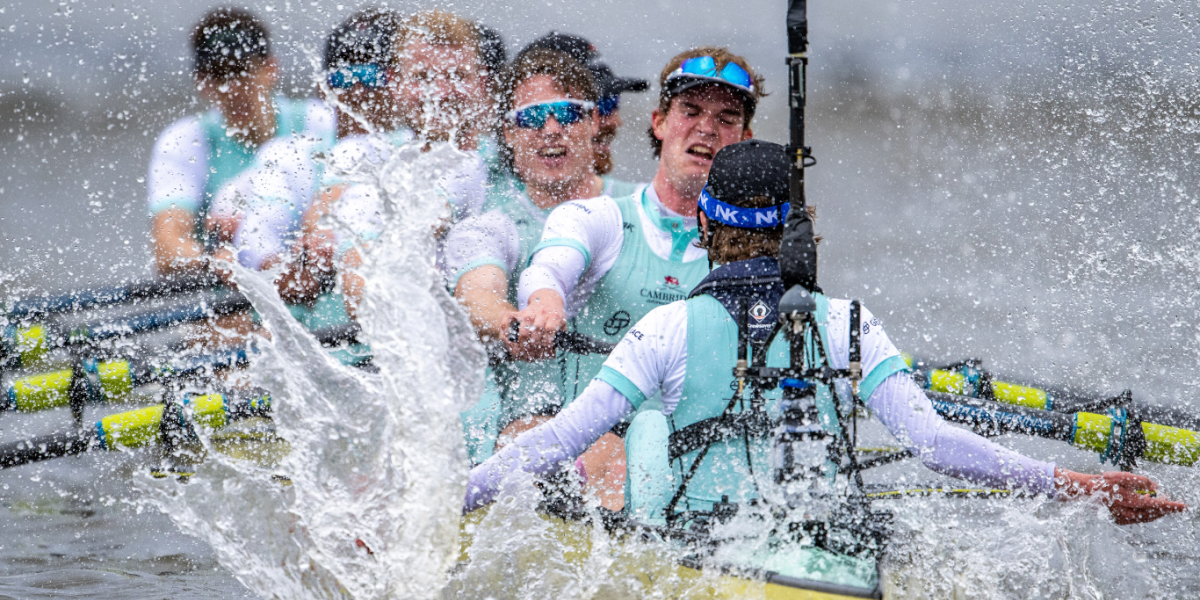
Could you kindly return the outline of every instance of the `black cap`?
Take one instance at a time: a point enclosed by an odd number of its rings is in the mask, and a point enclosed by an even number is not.
[[[762,196],[771,197],[778,206],[789,202],[789,159],[784,146],[766,141],[751,139],[724,147],[714,157],[707,181],[706,190],[710,196],[728,204],[742,207],[745,199]]]
[[[393,42],[399,27],[400,19],[396,13],[378,9],[368,9],[350,16],[327,37],[324,55],[324,69],[329,70],[352,64],[379,64],[390,65],[394,62],[393,49]]]
[[[597,86],[602,97],[616,96],[624,92],[643,92],[649,89],[649,83],[646,79],[616,77],[610,67],[600,61],[599,53],[593,44],[584,38],[576,35],[560,33],[553,31],[531,43],[523,49],[522,53],[534,49],[548,49],[566,53],[590,70],[596,80]]]
[[[270,51],[269,35],[266,25],[257,16],[244,10],[231,7],[224,7],[209,11],[191,34],[194,53],[194,69],[197,76],[224,79],[243,75],[250,67],[252,60],[268,58]]]

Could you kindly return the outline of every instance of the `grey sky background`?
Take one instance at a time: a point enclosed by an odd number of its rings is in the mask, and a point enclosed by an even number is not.
[[[1078,3],[864,0],[853,2],[810,2],[814,93],[849,75],[885,89],[912,90],[935,84],[992,93],[1014,86],[1050,85],[1069,59],[1080,59],[1099,71],[1129,69],[1167,74],[1189,69],[1195,57],[1195,4],[1179,2]],[[118,105],[133,90],[150,97],[187,88],[190,63],[186,42],[189,29],[205,10],[220,3],[44,1],[28,0],[0,6],[0,91],[10,98],[16,93],[43,92],[78,111],[94,105]],[[553,28],[591,37],[618,72],[653,77],[669,55],[695,44],[720,43],[747,55],[767,76],[776,91],[782,89],[784,41],[782,18],[787,4],[780,0],[729,2],[610,1],[483,3],[385,2],[401,12],[437,6],[479,19],[501,30],[512,49]],[[342,18],[368,3],[284,0],[245,3],[272,23],[275,45],[293,85],[302,91],[313,73],[312,64],[324,35]],[[783,103],[778,93],[766,106],[768,114]]]

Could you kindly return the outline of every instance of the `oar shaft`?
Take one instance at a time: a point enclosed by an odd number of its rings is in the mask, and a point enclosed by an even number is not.
[[[1110,407],[1125,405],[1139,420],[1190,430],[1200,430],[1200,417],[1187,411],[1171,407],[1151,405],[1143,402],[1133,401],[1125,395],[1108,398],[1088,396],[1074,392],[1055,390],[992,379],[991,375],[977,366],[964,365],[950,368],[919,369],[914,374],[919,383],[929,391],[982,398],[1010,405],[1067,414],[1084,412],[1098,413]]]
[[[49,351],[59,347],[75,346],[142,333],[185,323],[201,321],[208,318],[230,314],[252,308],[250,302],[243,295],[233,292],[228,292],[211,301],[137,315],[103,323],[82,326],[67,331],[52,323],[5,327],[0,345],[0,368],[7,369],[32,366]]]
[[[97,449],[112,450],[137,448],[157,443],[161,440],[165,406],[171,406],[180,413],[171,421],[184,423],[183,411],[190,409],[191,421],[209,428],[218,429],[231,422],[251,417],[269,417],[271,400],[268,393],[256,391],[249,391],[236,395],[210,394],[185,398],[182,404],[157,405],[110,415],[94,423],[93,427],[47,435],[0,445],[0,469],[65,456],[79,454]]]
[[[964,424],[982,435],[992,435],[1002,433],[1017,433],[1067,442],[1077,447],[1094,451],[1113,461],[1120,459],[1121,452],[1134,452],[1135,457],[1161,463],[1191,466],[1200,461],[1200,432],[1146,422],[1127,421],[1116,415],[1079,412],[1074,414],[1040,410],[963,396],[927,391],[936,411],[947,420]],[[1145,445],[1139,448],[1130,443],[1132,438],[1125,428],[1139,424]]]
[[[214,301],[189,305],[169,310],[144,314],[125,319],[70,331],[60,345],[72,345],[81,343],[98,341],[150,331],[184,323],[200,321],[215,316],[222,316],[252,308],[248,299],[237,293],[229,293]]]
[[[58,296],[26,299],[16,301],[12,305],[4,307],[3,312],[11,319],[20,319],[36,315],[42,315],[60,312],[77,311],[123,303],[133,300],[159,297],[207,288],[218,284],[217,278],[208,274],[203,274],[134,282],[126,285],[78,291]]]
[[[935,410],[947,420],[967,425],[982,435],[996,435],[1004,433],[1016,433],[1073,442],[1074,420],[1073,415],[1044,411],[933,391],[926,391],[927,395],[933,403]]]
[[[54,458],[81,454],[95,448],[98,441],[94,433],[88,430],[61,432],[0,445],[0,469],[12,467]]]

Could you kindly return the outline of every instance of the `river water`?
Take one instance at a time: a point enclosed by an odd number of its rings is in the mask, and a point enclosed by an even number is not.
[[[926,2],[907,5],[878,1],[850,9],[814,4],[809,140],[820,163],[809,172],[809,199],[818,209],[821,285],[833,296],[858,296],[882,319],[899,348],[936,361],[978,356],[1001,375],[1109,394],[1128,388],[1145,401],[1196,407],[1198,225],[1197,122],[1200,117],[1190,5],[1157,2],[1097,7]],[[146,157],[158,129],[191,110],[179,68],[184,28],[202,9],[136,5],[115,11],[65,1],[54,18],[39,5],[10,4],[0,18],[14,27],[0,42],[14,63],[0,65],[6,125],[0,133],[0,287],[6,295],[69,289],[150,274],[143,181]],[[218,462],[209,478],[179,491],[146,476],[147,454],[88,455],[0,472],[0,597],[234,597],[322,595],[320,578],[288,588],[286,544],[245,545],[240,556],[228,542],[271,530],[282,506],[307,518],[324,498],[256,489],[259,481]],[[1196,597],[1200,584],[1195,568],[1197,518],[1189,513],[1144,526],[1115,527],[1092,507],[1016,499],[986,502],[921,499],[895,505],[901,527],[888,559],[897,597]],[[772,91],[754,125],[757,137],[785,142],[782,2],[761,2],[731,14],[719,5],[492,7],[477,14],[509,35],[510,47],[553,27],[592,35],[619,73],[652,77],[669,54],[701,41],[727,43],[762,66]],[[506,597],[600,597],[619,588],[600,563],[574,567],[555,562],[553,545],[533,533],[515,542],[494,531],[497,556],[508,551],[542,566],[545,578],[506,581],[480,593]],[[343,380],[317,360],[288,368],[286,347],[256,372],[298,416],[318,405],[304,381],[402,399],[394,384],[365,377]],[[290,91],[305,90],[304,48],[349,10],[286,4],[260,6],[281,32]],[[644,139],[652,99],[627,94],[617,149],[618,175],[645,180],[654,172]],[[377,513],[356,528],[426,543],[420,549],[393,548],[395,561],[426,560],[425,575],[446,551],[437,531],[406,531]],[[398,424],[415,417],[364,404],[353,406],[381,426],[354,434],[396,441],[399,454],[424,437]],[[1001,438],[1021,450],[1083,472],[1102,468],[1094,455],[1048,442]],[[55,411],[44,415],[0,415],[0,442],[59,429],[70,417]],[[1145,465],[1169,495],[1196,504],[1200,481],[1191,468]],[[393,502],[411,512],[446,507],[383,496],[332,507],[365,519],[372,502]],[[881,479],[927,482],[937,479],[917,466],[897,466],[876,474]],[[389,312],[384,302],[373,328],[419,317]],[[402,302],[433,311],[438,299],[416,293]],[[429,582],[385,590],[399,597],[417,597]],[[337,530],[301,529],[312,548]],[[403,581],[415,568],[378,573],[377,581]],[[397,350],[392,377],[413,374]],[[443,469],[455,464],[454,448],[439,448]],[[453,397],[453,385],[435,378],[425,382]],[[453,497],[452,476],[431,497]],[[353,580],[372,580],[365,566]],[[510,525],[530,517],[517,510]],[[360,489],[384,489],[382,479]]]

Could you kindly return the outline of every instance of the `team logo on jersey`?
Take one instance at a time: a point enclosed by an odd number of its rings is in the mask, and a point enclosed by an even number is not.
[[[754,306],[749,309],[749,316],[760,322],[767,318],[771,312],[768,306],[760,299]]]
[[[619,310],[610,317],[603,325],[604,333],[609,336],[615,336],[619,334],[621,330],[628,326],[631,322],[631,318],[629,313],[623,310]]]
[[[642,288],[640,294],[645,300],[653,304],[660,305],[664,305],[677,301],[686,299],[684,292],[680,289],[681,283],[677,277],[669,275],[665,275],[663,280],[656,288],[652,289]]]

